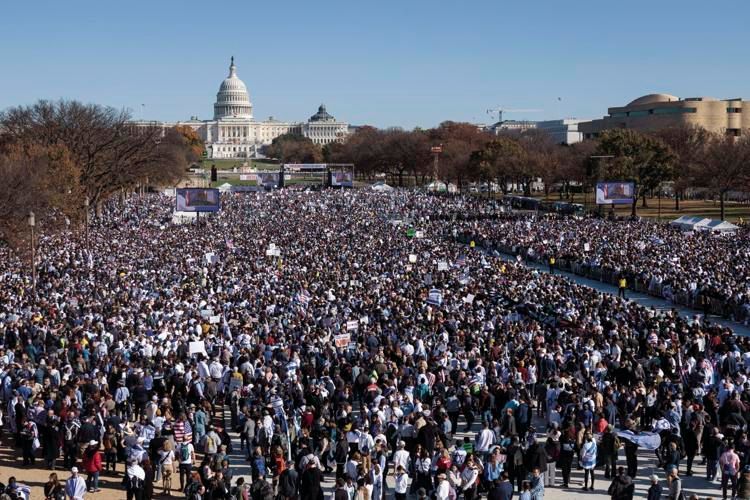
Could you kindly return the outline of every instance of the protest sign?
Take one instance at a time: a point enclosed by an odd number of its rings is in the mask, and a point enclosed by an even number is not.
[[[346,324],[347,331],[354,331],[358,330],[359,326],[359,321],[357,320],[348,320]]]
[[[198,354],[202,354],[206,356],[208,355],[205,349],[205,341],[193,341],[189,343],[189,355]]]
[[[434,288],[429,291],[427,303],[438,306],[442,305],[443,298],[442,291],[438,289]]]
[[[350,334],[346,333],[348,334],[341,334],[334,336],[334,343],[335,347],[339,347],[343,348],[348,346],[350,342]]]
[[[439,263],[438,261],[438,268],[437,266],[438,271],[447,271],[448,269],[448,263],[444,261],[440,261]]]

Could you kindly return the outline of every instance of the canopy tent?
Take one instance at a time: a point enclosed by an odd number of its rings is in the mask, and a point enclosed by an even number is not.
[[[726,221],[708,219],[707,218],[708,222],[702,223],[697,226],[696,230],[704,230],[712,232],[721,233],[733,233],[737,231],[739,227],[733,224]]]
[[[736,232],[739,228],[737,226],[726,221],[717,220],[694,216],[681,216],[681,217],[671,222],[670,225],[677,227],[682,230],[687,231],[705,231],[721,233],[731,233]]]
[[[673,221],[669,224],[678,228],[685,231],[690,231],[695,230],[695,226],[703,221],[710,221],[710,219],[694,216],[690,216],[684,215]]]
[[[372,186],[372,190],[377,191],[392,191],[394,188],[385,183],[378,183]]]
[[[223,193],[230,192],[232,191],[232,187],[234,187],[229,183],[225,183],[218,187],[218,190]]]
[[[454,193],[458,192],[457,186],[451,183],[446,185],[446,183],[439,181],[434,181],[426,186],[427,191],[434,192],[445,192]]]

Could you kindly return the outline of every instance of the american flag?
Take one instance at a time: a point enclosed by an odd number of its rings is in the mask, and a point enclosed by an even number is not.
[[[184,422],[176,421],[174,424],[173,428],[175,436],[175,441],[179,443],[185,442],[189,443],[192,442],[192,427],[188,420],[182,421]]]
[[[466,259],[465,255],[462,254],[461,256],[460,254],[455,263],[456,268],[457,267],[462,267],[466,265]]]
[[[311,299],[311,297],[307,291],[303,290],[297,294],[296,299],[299,304],[306,307]]]

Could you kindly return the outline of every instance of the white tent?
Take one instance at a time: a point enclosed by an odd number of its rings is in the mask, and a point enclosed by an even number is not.
[[[716,233],[733,233],[737,231],[739,227],[733,224],[726,221],[716,220],[710,219],[706,219],[700,223],[696,225],[696,230],[703,231],[708,231]]]
[[[218,187],[219,192],[223,193],[230,192],[232,189],[232,185],[229,183],[225,183]]]
[[[378,183],[372,186],[372,190],[377,191],[384,191],[382,192],[388,191],[392,191],[394,188],[385,183]]]
[[[692,216],[681,216],[681,217],[671,222],[670,225],[677,227],[682,230],[687,231],[705,231],[721,233],[731,233],[736,232],[739,228],[735,225],[725,221],[711,219],[702,217]]]
[[[446,183],[439,181],[434,181],[426,186],[426,189],[431,192],[445,192],[454,193],[458,192],[457,186],[451,183],[446,185]]]
[[[695,230],[695,226],[700,223],[704,221],[710,222],[710,219],[704,218],[702,217],[690,216],[684,215],[673,221],[669,224],[674,226],[684,231],[691,231]]]

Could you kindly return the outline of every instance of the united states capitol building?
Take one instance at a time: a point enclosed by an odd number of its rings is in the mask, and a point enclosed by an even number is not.
[[[307,122],[285,122],[274,120],[272,117],[265,121],[256,121],[253,116],[253,108],[246,85],[237,75],[237,68],[232,57],[227,78],[222,81],[214,105],[214,120],[200,120],[194,116],[189,121],[171,122],[158,122],[162,127],[188,126],[196,130],[205,144],[208,158],[245,158],[257,156],[260,147],[271,143],[275,137],[285,134],[294,134],[309,138],[316,144],[323,145],[342,140],[349,132],[349,124],[337,120],[326,111],[325,105],[321,105],[316,113],[309,118]],[[138,126],[153,126],[155,122],[145,121],[136,121]]]

